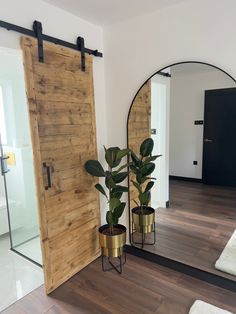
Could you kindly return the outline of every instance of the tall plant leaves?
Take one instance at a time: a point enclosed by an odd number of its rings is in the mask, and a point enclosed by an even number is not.
[[[146,164],[141,167],[140,171],[142,174],[143,175],[147,176],[149,175],[154,171],[155,167],[155,163],[149,162],[151,163]]]
[[[149,181],[146,186],[145,191],[146,192],[150,190],[151,190],[152,186],[153,188],[154,182],[153,181]]]
[[[136,175],[136,179],[139,184],[140,184],[144,183],[142,181],[143,176],[139,171]]]
[[[144,164],[146,164],[152,161],[154,161],[158,158],[162,156],[163,155],[153,155],[155,156],[147,157],[143,163]]]
[[[113,214],[118,218],[120,218],[122,216],[126,203],[124,202],[122,202],[119,206],[114,209],[114,213]]]
[[[140,154],[142,157],[146,157],[151,155],[154,145],[154,142],[152,138],[148,138],[144,140],[140,147]]]
[[[127,163],[121,166],[115,171],[112,173],[116,174],[120,172],[122,170],[132,165],[134,163],[130,162],[128,163]]]
[[[113,225],[117,225],[119,220],[119,219],[115,214],[113,211],[112,216]]]
[[[117,155],[117,159],[121,159],[125,156],[129,154],[128,153],[131,151],[128,149],[122,149],[118,151]]]
[[[119,147],[112,147],[108,148],[104,147],[105,153],[105,159],[109,167],[107,171],[105,171],[99,161],[95,160],[88,160],[84,166],[87,172],[92,175],[98,177],[105,177],[105,185],[110,191],[109,195],[101,184],[97,183],[95,186],[96,189],[108,199],[109,203],[110,210],[106,213],[106,217],[107,223],[111,226],[117,224],[119,219],[124,211],[125,206],[125,202],[122,203],[120,200],[124,192],[128,192],[128,188],[126,186],[118,185],[120,183],[128,177],[128,171],[121,171],[134,163],[132,162],[126,163],[120,165],[122,159],[129,154],[130,150],[126,148],[121,150]],[[112,170],[117,167],[117,170]]]
[[[140,166],[142,162],[141,161],[132,150],[131,153],[131,158],[135,167],[140,167]]]
[[[113,181],[116,183],[120,183],[125,180],[128,175],[128,172],[121,172],[119,173],[118,173],[112,176]]]
[[[114,193],[119,192],[128,192],[128,187],[119,185],[116,185],[115,188],[113,188],[112,192],[116,192]]]
[[[130,167],[131,171],[136,174],[138,173],[138,167],[137,167],[132,164]]]
[[[124,192],[112,192],[111,196],[115,198],[120,199],[122,197],[123,193]]]
[[[150,178],[146,176],[143,176],[141,180],[141,184],[145,183],[147,180],[150,180]]]
[[[121,160],[119,159],[117,159],[117,155],[120,150],[120,148],[118,147],[111,147],[107,149],[104,146],[105,152],[105,158],[108,164],[111,168],[113,168],[119,165],[119,164]]]
[[[95,185],[95,188],[101,193],[106,196],[107,199],[107,195],[102,185],[98,183],[98,184]]]
[[[146,191],[148,192],[140,193],[139,195],[139,199],[141,204],[147,206],[151,198],[151,196],[150,191]]]
[[[105,172],[102,166],[99,161],[95,160],[88,160],[85,164],[84,166],[87,172],[93,176],[100,177],[105,177]]]
[[[113,221],[112,212],[111,211],[107,211],[106,216],[106,220],[109,225],[113,225]]]
[[[105,177],[105,182],[106,186],[108,189],[113,188],[116,186],[116,185],[111,176],[107,174],[106,179]]]
[[[112,211],[121,204],[121,201],[117,198],[111,198],[109,203],[110,205],[110,207],[111,211]]]

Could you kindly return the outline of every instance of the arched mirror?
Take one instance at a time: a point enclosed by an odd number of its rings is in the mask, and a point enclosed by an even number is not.
[[[235,141],[236,129],[236,82],[230,75],[216,67],[208,64],[196,62],[185,62],[172,65],[156,73],[141,86],[131,105],[127,122],[128,146],[134,153],[134,158],[130,161],[138,164],[133,166],[129,179],[130,222],[131,244],[136,247],[145,251],[204,271],[211,274],[223,277],[232,281],[236,281],[236,149]],[[143,202],[145,209],[140,215],[140,185],[137,181],[138,171],[142,171],[147,163],[155,164],[151,172],[147,170],[146,181],[141,187],[143,195],[149,188],[149,199]],[[153,148],[146,142],[147,152],[145,156],[145,141],[152,138]],[[149,182],[154,182],[153,186],[146,187]],[[140,146],[143,142],[140,154]]]

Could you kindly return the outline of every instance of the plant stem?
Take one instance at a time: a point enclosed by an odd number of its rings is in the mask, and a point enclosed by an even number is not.
[[[143,216],[143,204],[141,202],[141,213]],[[141,193],[143,193],[142,184],[140,188],[141,188]]]
[[[110,225],[110,233],[112,236],[113,232],[113,221]],[[109,200],[111,200],[111,188],[109,185]],[[109,165],[108,171],[111,173],[112,171],[112,169]],[[112,212],[110,205],[110,201],[109,204],[109,211]]]

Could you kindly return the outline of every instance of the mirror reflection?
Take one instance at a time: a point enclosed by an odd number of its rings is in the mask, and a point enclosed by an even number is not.
[[[147,207],[155,209],[138,216],[137,211],[140,204],[139,192],[135,183],[137,179],[137,173],[133,172],[130,176],[129,183],[130,189],[130,227],[132,244],[147,251],[175,260],[202,270],[228,278],[235,281],[236,277],[236,171],[235,163],[236,157],[236,149],[234,143],[234,136],[236,132],[236,85],[234,79],[221,70],[212,66],[200,63],[187,62],[171,66],[159,72],[150,79],[141,87],[132,103],[128,119],[128,147],[144,162],[146,157],[140,156],[140,146],[145,139],[149,138],[153,140],[154,145],[150,156],[162,155],[151,162],[155,163],[155,168],[150,175],[155,183],[150,190],[150,197]],[[147,185],[151,178],[144,183]]]

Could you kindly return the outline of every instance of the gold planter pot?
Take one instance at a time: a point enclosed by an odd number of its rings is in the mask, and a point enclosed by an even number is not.
[[[108,257],[119,257],[123,256],[124,246],[126,242],[126,227],[122,225],[119,224],[113,227],[119,229],[123,232],[122,233],[115,235],[103,234],[104,230],[108,229],[110,225],[104,225],[99,228],[99,239],[102,252],[102,255]]]
[[[155,211],[153,208],[149,207],[147,207],[145,211],[146,211],[145,214],[142,215],[140,209],[140,207],[136,207],[132,209],[132,221],[135,231],[141,232],[146,234],[147,233],[154,232],[155,224]]]

